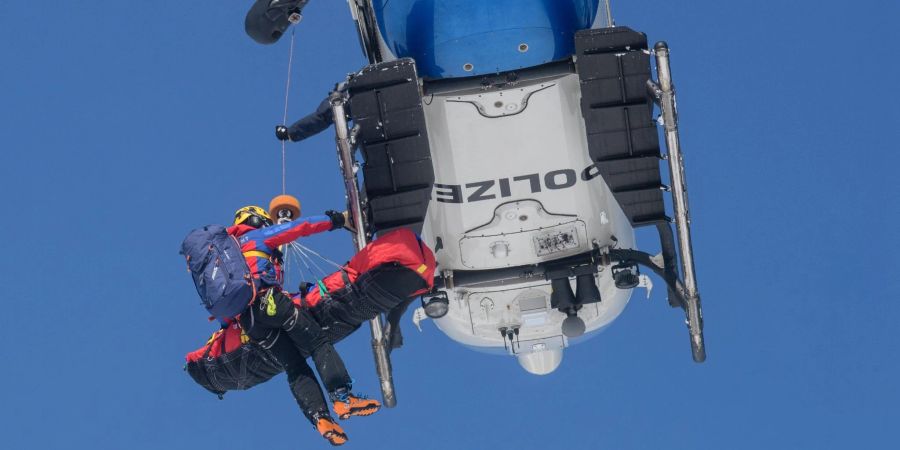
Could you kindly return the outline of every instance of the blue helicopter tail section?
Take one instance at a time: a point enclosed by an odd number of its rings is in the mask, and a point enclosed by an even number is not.
[[[420,76],[433,79],[465,77],[499,72],[534,66],[569,57],[574,53],[574,33],[579,30],[590,28],[597,15],[599,0],[374,0],[373,4],[380,31],[388,47],[397,58],[409,57],[415,59]]]

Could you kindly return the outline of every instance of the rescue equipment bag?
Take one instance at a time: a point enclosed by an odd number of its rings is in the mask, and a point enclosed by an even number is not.
[[[260,345],[250,340],[237,321],[233,321],[226,327],[213,334],[206,345],[186,355],[186,370],[193,380],[209,391],[221,397],[229,390],[245,390],[267,381],[284,370],[283,367],[271,353]]]
[[[219,225],[209,225],[194,230],[183,240],[180,253],[186,257],[188,266],[198,293],[204,306],[211,315],[222,322],[241,313],[255,297],[255,287],[252,281],[250,270],[235,238],[227,233],[226,227]]]

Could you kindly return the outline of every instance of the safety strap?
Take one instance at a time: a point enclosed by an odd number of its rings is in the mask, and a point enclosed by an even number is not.
[[[217,336],[220,332],[224,332],[223,329],[214,333],[210,338],[207,343],[207,347],[202,357],[202,359],[204,359],[208,358],[211,351],[212,347],[215,343],[216,338]]]
[[[420,236],[414,233],[415,236],[420,249],[420,255],[421,253],[423,263],[416,269],[416,272],[420,274],[420,275],[424,274],[427,270],[427,266],[425,263],[426,260],[424,250],[424,245]]]
[[[223,332],[222,336],[221,341],[220,355],[224,355],[226,352],[226,343],[228,332],[227,334],[227,329]]]
[[[326,301],[331,300],[332,296],[325,284],[323,279],[316,279],[316,285],[319,289],[321,299]],[[340,272],[344,283],[344,288],[351,290],[353,289],[353,286],[349,276],[348,272],[342,268]],[[301,293],[301,305],[305,307],[306,303],[305,296],[306,298],[307,293]]]
[[[321,299],[330,299],[330,294],[322,279],[317,279],[316,281],[317,285],[319,287]]]
[[[225,346],[224,347],[225,339],[227,334],[226,332],[228,327],[224,327],[212,334],[207,344],[207,347],[201,359],[208,359],[213,347],[216,343],[217,339],[221,338],[221,353],[224,354]]]
[[[253,279],[252,275],[247,275],[246,277],[246,281],[251,287],[253,292],[252,293],[252,297],[248,304],[248,307],[253,305],[255,302],[260,292],[257,289],[256,284]]]

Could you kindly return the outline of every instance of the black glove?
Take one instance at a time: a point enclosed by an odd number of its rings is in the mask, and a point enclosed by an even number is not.
[[[275,127],[275,132],[276,138],[282,141],[286,141],[290,140],[290,135],[287,127],[283,125],[279,125]]]
[[[332,227],[331,227],[330,231],[333,230],[338,229],[343,227],[345,222],[345,218],[343,213],[331,210],[324,212],[330,219],[332,223]]]
[[[304,281],[299,284],[298,289],[298,293],[300,294],[301,298],[304,298],[313,287],[315,287],[315,283],[308,282]]]

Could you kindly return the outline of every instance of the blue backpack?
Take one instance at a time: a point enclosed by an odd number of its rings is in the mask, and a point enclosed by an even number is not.
[[[228,234],[225,227],[218,225],[209,225],[194,230],[183,240],[180,253],[185,256],[198,293],[207,311],[215,318],[223,321],[239,314],[255,299],[256,292],[249,268],[242,254],[237,240]]]

